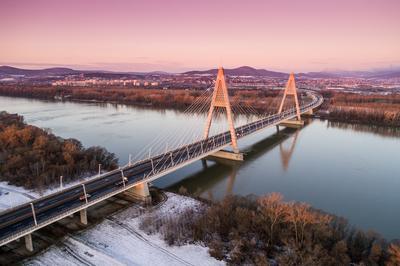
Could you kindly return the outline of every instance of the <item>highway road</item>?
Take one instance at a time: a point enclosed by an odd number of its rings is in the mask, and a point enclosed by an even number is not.
[[[130,166],[114,170],[101,176],[41,198],[5,211],[0,214],[0,242],[15,233],[35,226],[34,216],[32,210],[33,204],[36,215],[37,224],[40,224],[67,211],[86,204],[86,199],[89,202],[104,196],[114,191],[119,190],[123,186],[134,184],[149,178],[153,175],[191,160],[196,157],[200,158],[209,152],[225,146],[231,142],[230,132],[228,131],[203,140],[169,151],[165,153],[136,163]],[[276,114],[259,120],[255,122],[236,128],[236,133],[238,139],[246,136],[266,127],[276,124],[294,116],[296,110],[293,108],[280,114]],[[308,92],[313,100],[308,104],[301,107],[301,112],[305,112],[311,108],[315,108],[322,103],[322,96],[315,93]],[[90,197],[85,198],[84,189]],[[122,179],[124,175],[127,179]]]

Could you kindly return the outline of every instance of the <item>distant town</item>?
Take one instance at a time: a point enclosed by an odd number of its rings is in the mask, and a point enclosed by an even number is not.
[[[147,73],[126,73],[91,71],[82,71],[65,68],[55,68],[39,70],[27,70],[3,66],[0,69],[0,84],[10,85],[15,84],[20,84],[49,85],[57,87],[103,87],[107,86],[133,88],[164,89],[206,89],[213,85],[215,77],[215,70],[197,71],[193,71],[182,73],[151,72]],[[345,92],[351,92],[367,94],[371,93],[385,94],[400,93],[400,71],[395,71],[394,70],[381,72],[350,72],[338,73],[322,72],[300,73],[295,74],[298,87],[317,90],[333,90]],[[247,67],[240,67],[233,69],[226,69],[227,79],[230,89],[271,89],[282,88],[285,84],[289,73],[275,72]]]

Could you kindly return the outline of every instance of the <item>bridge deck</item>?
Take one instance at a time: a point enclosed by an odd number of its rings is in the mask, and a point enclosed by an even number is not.
[[[0,213],[0,246],[4,245],[23,236],[27,235],[41,228],[106,199],[142,183],[152,181],[187,165],[193,162],[206,157],[230,145],[231,143],[231,136],[229,131],[227,131],[203,140],[195,142],[190,144],[138,162],[132,165],[117,169],[82,183],[55,193],[35,200],[29,203],[20,205]],[[296,117],[296,110],[293,108],[279,114],[275,114],[236,128],[237,139],[247,136],[267,127],[276,125],[286,120]],[[307,94],[313,99],[310,103],[300,107],[301,114],[317,107],[322,104],[323,100],[322,96],[314,92],[307,91]],[[87,201],[79,199],[84,193],[84,189],[90,196]],[[33,218],[32,209],[33,204],[36,215],[36,224]],[[122,176],[128,177],[128,181],[123,182]]]

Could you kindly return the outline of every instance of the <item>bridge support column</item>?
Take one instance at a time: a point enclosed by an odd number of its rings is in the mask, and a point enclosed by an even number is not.
[[[151,204],[151,196],[149,190],[148,183],[142,183],[138,185],[125,191],[124,194],[136,200],[139,200],[145,203],[146,204]]]
[[[282,122],[278,125],[281,126],[292,128],[300,128],[304,126],[304,121],[302,120],[287,120]]]
[[[310,110],[302,114],[307,115],[313,115],[314,114],[313,109],[308,109]]]
[[[244,160],[243,155],[243,153],[227,151],[225,150],[220,150],[215,153],[210,155],[209,157],[213,158],[219,158],[229,160],[238,161],[242,161]]]
[[[32,236],[33,235],[29,234],[24,237],[25,239],[25,246],[28,251],[33,252],[33,247]]]
[[[89,224],[88,223],[87,216],[87,209],[84,209],[80,210],[80,222],[85,225]]]
[[[202,161],[202,165],[204,170],[208,169],[207,161],[204,159],[200,160]]]
[[[292,120],[286,120],[279,124],[279,126],[282,126],[294,128],[300,128],[304,125],[304,121],[301,120],[301,116],[299,103],[297,94],[297,90],[295,82],[294,74],[292,73],[291,73],[288,80],[287,84],[285,88],[283,98],[280,105],[278,112],[278,114],[282,113],[282,112],[284,105],[285,100],[288,96],[292,96],[294,98],[296,111],[296,118]]]
[[[217,78],[215,82],[215,85],[208,114],[204,134],[204,139],[208,138],[214,112],[219,108],[225,109],[229,127],[231,138],[231,144],[234,152],[239,153],[237,142],[237,137],[233,121],[231,105],[229,100],[228,89],[225,79],[224,69],[221,66],[218,70]]]

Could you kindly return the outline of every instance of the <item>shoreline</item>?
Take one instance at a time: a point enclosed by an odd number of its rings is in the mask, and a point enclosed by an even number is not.
[[[132,107],[157,110],[166,110],[180,112],[184,112],[185,108],[182,108],[170,106],[161,107],[150,103],[135,103],[127,102],[111,101],[107,101],[92,99],[68,99],[58,100],[50,98],[44,97],[31,97],[14,95],[0,94],[0,96],[4,97],[17,98],[27,99],[38,100],[46,101],[54,103],[60,102],[80,103],[106,104],[117,105],[124,105],[128,107]],[[383,123],[372,123],[361,121],[356,119],[352,119],[348,120],[344,119],[333,118],[328,115],[321,112],[316,111],[315,115],[307,115],[308,117],[315,118],[332,122],[337,122],[351,124],[369,126],[379,127],[391,129],[400,129],[400,125],[390,125]]]
[[[224,265],[224,263],[210,256],[208,252],[208,248],[200,244],[186,244],[182,246],[168,245],[160,234],[156,232],[149,234],[143,231],[140,225],[146,217],[158,216],[167,217],[178,215],[188,209],[197,208],[205,204],[191,197],[152,188],[152,193],[156,193],[160,201],[144,208],[142,204],[127,198],[122,194],[114,197],[107,201],[88,210],[89,225],[84,226],[79,223],[78,215],[66,218],[48,228],[40,230],[33,235],[35,248],[34,253],[30,253],[25,250],[23,241],[15,241],[5,247],[0,248],[0,264],[9,265],[19,263],[23,265],[53,265],[67,260],[71,262],[101,265],[124,265],[128,264],[153,265],[154,261],[159,261],[159,265],[191,265],[190,261],[192,257],[206,261],[208,265]]]
[[[113,197],[106,201],[88,209],[88,216],[89,224],[85,226],[80,224],[78,215],[66,218],[51,226],[42,229],[33,234],[35,248],[34,253],[27,252],[24,247],[24,241],[15,241],[5,247],[0,247],[0,264],[9,265],[19,263],[23,265],[52,265],[66,260],[74,262],[102,265],[122,265],[135,263],[141,265],[153,265],[154,261],[158,261],[160,265],[190,265],[190,259],[196,255],[201,261],[206,260],[208,265],[225,265],[225,260],[218,260],[210,255],[213,247],[206,243],[188,240],[181,243],[169,243],[162,230],[155,229],[171,220],[178,219],[188,211],[201,214],[204,209],[213,206],[206,200],[199,199],[192,195],[182,195],[176,192],[172,192],[152,187],[153,199],[157,198],[153,205],[145,207],[139,202],[134,201],[122,194]],[[333,215],[312,207],[313,211],[326,215]],[[395,243],[395,240],[387,240],[379,238],[387,243]],[[275,261],[274,255],[268,260]],[[151,260],[145,259],[152,254]],[[155,224],[148,227],[149,222]]]

